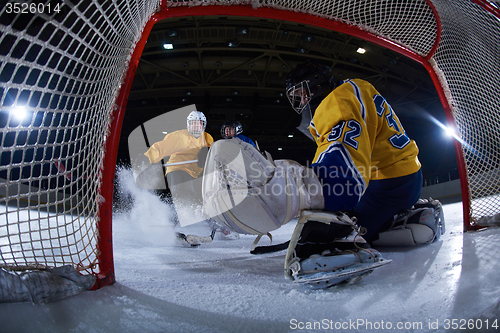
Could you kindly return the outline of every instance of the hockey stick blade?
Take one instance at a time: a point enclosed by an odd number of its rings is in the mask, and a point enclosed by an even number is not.
[[[260,254],[271,253],[280,251],[285,250],[288,248],[290,240],[280,244],[264,246],[259,246],[255,247],[255,249],[250,251],[250,253],[256,255]]]

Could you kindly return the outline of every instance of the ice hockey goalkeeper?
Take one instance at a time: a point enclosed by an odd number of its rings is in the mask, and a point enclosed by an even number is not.
[[[417,144],[408,137],[392,108],[370,83],[360,79],[351,79],[339,82],[335,81],[328,66],[313,62],[299,65],[289,73],[286,82],[287,95],[295,111],[302,115],[302,131],[316,142],[318,147],[311,167],[307,168],[291,160],[272,160],[269,156],[265,157],[250,145],[232,140],[220,140],[211,147],[205,168],[204,189],[204,209],[221,222],[241,233],[265,235],[299,215],[299,220],[289,243],[285,263],[285,274],[299,283],[316,288],[327,287],[344,281],[353,282],[367,275],[376,268],[388,263],[371,245],[418,245],[434,242],[444,231],[444,220],[440,203],[433,200],[419,200],[422,184],[422,176]]]

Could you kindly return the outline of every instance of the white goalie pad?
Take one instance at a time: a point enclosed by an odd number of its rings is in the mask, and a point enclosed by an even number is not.
[[[245,234],[264,235],[290,221],[303,209],[322,209],[324,205],[321,185],[312,170],[305,167],[294,161],[288,160],[279,160],[273,161],[269,154],[266,158],[252,145],[235,138],[215,142],[210,148],[205,164],[203,180],[203,193],[204,207],[207,214],[219,223],[228,227],[239,233]]]
[[[419,224],[409,224],[404,228],[391,230],[379,233],[379,239],[373,242],[374,245],[379,246],[411,246],[424,244],[428,244],[432,242],[434,238],[434,234],[431,228],[425,225]]]
[[[437,200],[431,198],[427,199],[420,199],[411,210],[404,214],[395,217],[389,229],[379,233],[379,239],[372,243],[377,246],[409,246],[429,244],[438,240],[445,231],[445,225],[444,216],[441,203]]]

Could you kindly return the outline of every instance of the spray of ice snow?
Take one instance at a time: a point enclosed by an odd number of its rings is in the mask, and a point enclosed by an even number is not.
[[[152,191],[143,189],[136,185],[132,171],[129,167],[117,167],[117,181],[116,185],[118,193],[117,194],[120,204],[118,208],[115,204],[114,221],[118,221],[123,224],[129,224],[127,226],[136,230],[138,239],[143,238],[144,243],[153,243],[153,245],[168,245],[173,243],[175,238],[174,226],[175,216],[175,212],[171,203],[166,200],[162,200],[157,194]]]

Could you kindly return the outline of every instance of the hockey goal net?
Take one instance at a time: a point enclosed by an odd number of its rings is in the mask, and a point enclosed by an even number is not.
[[[465,226],[470,229],[482,217],[499,213],[500,157],[498,146],[500,136],[499,45],[500,24],[498,7],[492,2],[481,1],[369,0],[350,1],[336,0],[214,0],[198,1],[120,0],[100,1],[56,0],[7,2],[0,10],[0,136],[1,154],[0,177],[0,269],[30,269],[71,265],[83,274],[97,275],[99,286],[114,282],[111,228],[111,215],[116,154],[126,99],[142,49],[153,24],[164,17],[194,15],[229,15],[263,17],[294,21],[328,28],[363,38],[415,59],[426,67],[434,81],[450,123],[456,124],[458,136],[456,147],[462,185]]]

